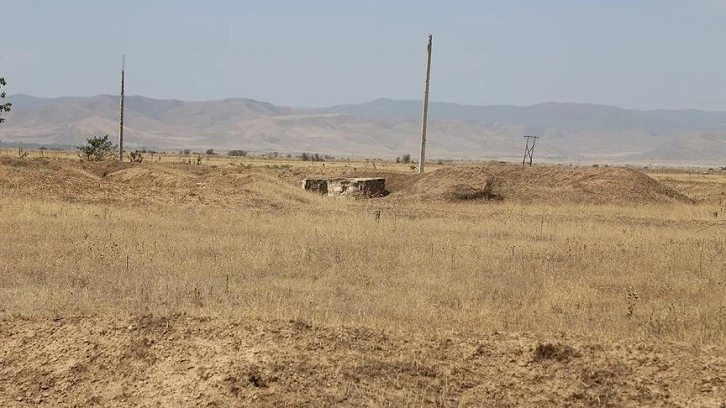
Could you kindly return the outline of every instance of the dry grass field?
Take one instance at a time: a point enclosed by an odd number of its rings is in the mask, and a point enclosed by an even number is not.
[[[332,164],[216,158],[198,165],[165,160],[149,163],[82,163],[71,158],[0,157],[0,406],[43,404],[50,406],[422,406],[726,406],[726,226],[722,222],[726,177],[721,174],[643,173],[628,169],[500,164],[436,167],[421,177],[403,165],[341,162]],[[305,176],[386,176],[391,195],[370,200],[323,197],[302,190],[299,183]],[[494,199],[461,199],[489,186]]]

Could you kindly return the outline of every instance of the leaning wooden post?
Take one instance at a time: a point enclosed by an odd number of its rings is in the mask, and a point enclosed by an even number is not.
[[[422,128],[421,145],[419,163],[419,174],[423,174],[425,165],[425,150],[427,127],[428,106],[429,96],[430,73],[432,49],[432,35],[430,33],[428,39],[425,84],[422,120]]]

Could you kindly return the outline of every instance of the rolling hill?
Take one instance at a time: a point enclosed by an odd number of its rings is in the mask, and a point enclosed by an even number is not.
[[[574,162],[660,163],[720,165],[726,152],[726,112],[709,112],[690,110],[639,111],[599,105],[568,103],[547,103],[524,107],[508,106],[474,106],[435,102],[430,105],[429,143],[427,149],[430,158],[481,160],[516,160],[522,155],[524,134],[540,135],[536,155],[539,160]],[[276,151],[286,153],[315,152],[340,156],[371,157],[393,157],[408,153],[415,155],[419,147],[420,101],[380,99],[364,103],[317,108],[284,107],[245,98],[198,102],[153,99],[140,96],[126,98],[125,136],[127,149],[143,147],[171,151],[182,149],[204,150],[210,148],[217,150],[242,149],[254,152]],[[8,96],[14,107],[0,129],[0,140],[9,143],[58,144],[75,145],[94,135],[118,133],[118,97],[106,95],[87,97],[39,98],[24,95]]]

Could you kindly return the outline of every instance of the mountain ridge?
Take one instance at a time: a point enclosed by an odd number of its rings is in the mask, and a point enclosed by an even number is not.
[[[508,159],[520,157],[523,146],[522,135],[534,134],[542,137],[537,146],[537,156],[542,159],[574,162],[585,161],[681,162],[719,163],[726,152],[726,112],[694,110],[636,110],[596,104],[548,102],[527,106],[499,105],[479,106],[445,102],[432,102],[429,107],[429,157],[453,159]],[[161,150],[200,149],[296,152],[312,151],[327,154],[364,157],[392,157],[418,152],[421,101],[380,98],[367,102],[315,108],[287,107],[243,97],[206,101],[186,101],[175,99],[156,99],[138,95],[126,96],[125,143],[128,148],[145,147]],[[13,103],[13,110],[5,116],[7,120],[0,128],[0,140],[8,142],[79,144],[96,134],[118,134],[119,96],[110,96],[42,98],[19,94],[8,96],[7,100]]]

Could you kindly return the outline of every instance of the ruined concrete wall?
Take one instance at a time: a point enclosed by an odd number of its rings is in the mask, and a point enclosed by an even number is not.
[[[310,191],[316,192],[320,194],[327,195],[328,193],[328,180],[320,179],[305,179],[302,184],[304,189]]]
[[[385,179],[381,178],[355,178],[349,179],[342,178],[338,179],[333,179],[328,183],[329,195],[352,195],[366,197],[381,197],[387,195],[388,193],[385,189]]]
[[[303,187],[307,190],[329,195],[329,196],[346,195],[365,197],[382,197],[388,194],[385,188],[385,178],[336,178],[334,179],[307,179],[303,181]]]
[[[371,179],[364,181],[360,187],[360,190],[364,196],[369,197],[381,197],[389,194],[385,187],[385,179],[381,178],[377,179]]]
[[[328,187],[329,195],[341,195],[348,194],[351,184],[351,179],[338,178],[340,179],[332,179],[328,181]]]

